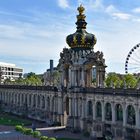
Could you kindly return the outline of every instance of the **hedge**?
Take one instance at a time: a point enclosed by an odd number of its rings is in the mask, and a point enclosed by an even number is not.
[[[51,137],[49,138],[47,139],[49,140],[56,140],[56,138]]]
[[[33,131],[33,135],[32,133],[33,137],[38,138],[40,138],[41,134],[39,131]]]
[[[46,136],[42,136],[41,135],[40,140],[48,140],[48,137]]]

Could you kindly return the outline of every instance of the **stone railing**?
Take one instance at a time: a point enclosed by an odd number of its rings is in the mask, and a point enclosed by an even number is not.
[[[95,88],[91,87],[83,88],[79,87],[79,88],[77,87],[73,87],[71,90],[71,92],[78,93],[83,93],[87,94],[85,93],[91,94],[95,94],[108,95],[119,96],[117,95],[122,96],[129,96],[136,97],[140,97],[140,89],[125,89],[121,88],[123,89],[119,88]]]
[[[49,86],[34,86],[20,85],[0,85],[0,89],[18,89],[31,90],[36,90],[49,91],[53,91],[57,92],[58,91],[57,87]]]

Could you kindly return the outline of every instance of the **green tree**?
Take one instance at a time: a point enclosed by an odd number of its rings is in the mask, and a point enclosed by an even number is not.
[[[59,84],[60,80],[60,75],[59,71],[54,71],[53,74],[53,85],[56,86]]]
[[[108,73],[106,79],[105,78],[105,83],[107,87],[120,87],[120,86],[122,82],[122,81],[118,75],[119,74],[113,73]]]
[[[41,78],[34,73],[33,72],[29,72],[31,73],[28,73],[26,78],[24,80],[25,84],[28,85],[35,85],[33,86],[38,85],[42,85],[42,81]]]
[[[8,84],[23,85],[34,85],[32,86],[38,85],[42,85],[42,81],[41,76],[39,76],[32,72],[28,73],[26,78],[19,77],[19,78],[14,81],[10,81],[12,80],[9,78],[7,78],[4,82],[4,84]]]
[[[131,74],[127,74],[126,76],[125,74],[123,78],[126,84],[126,87],[129,88],[136,88],[137,86],[137,81],[138,81],[135,76]]]

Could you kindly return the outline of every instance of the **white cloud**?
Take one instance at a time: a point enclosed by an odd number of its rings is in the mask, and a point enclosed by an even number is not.
[[[80,5],[81,4],[87,9],[85,10],[90,10],[101,11],[99,10],[104,9],[103,0],[78,0],[78,4]]]
[[[69,7],[68,2],[67,0],[58,0],[58,4],[61,8],[65,8]]]
[[[117,12],[119,13],[114,13],[111,15],[115,18],[122,19],[123,20],[127,20],[131,19],[132,15],[125,13]]]
[[[131,21],[137,22],[140,22],[140,18],[136,18]]]
[[[0,37],[3,38],[14,38],[18,39],[23,37],[24,30],[14,26],[8,25],[2,25],[1,23],[0,28]]]
[[[132,18],[132,15],[127,13],[122,12],[119,10],[113,5],[108,5],[110,6],[106,7],[105,12],[112,16],[115,20],[116,19],[128,20]]]
[[[115,12],[118,12],[118,8],[117,10],[114,5],[108,5],[110,6],[106,7],[105,12],[108,12],[106,13],[111,14]]]
[[[140,7],[138,7],[134,9],[131,11],[135,13],[140,13]]]
[[[89,0],[89,5],[90,3],[91,7],[96,9],[97,8],[103,8],[104,7],[102,3],[102,0]]]

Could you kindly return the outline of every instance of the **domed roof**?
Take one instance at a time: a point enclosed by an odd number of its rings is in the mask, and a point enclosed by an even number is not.
[[[86,26],[87,24],[85,20],[86,16],[83,13],[85,9],[84,8],[81,4],[80,7],[77,8],[78,12],[79,10],[79,15],[77,15],[77,21],[76,23],[77,27],[77,31],[74,33],[67,36],[66,41],[68,45],[72,48],[85,48],[89,49],[93,48],[96,43],[97,40],[96,39],[95,35],[87,32],[86,30]]]

